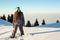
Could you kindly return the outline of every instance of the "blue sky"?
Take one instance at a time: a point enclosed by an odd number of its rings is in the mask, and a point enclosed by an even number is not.
[[[55,14],[60,14],[60,0],[0,0],[0,16],[1,14],[6,14],[7,15],[7,14],[10,14],[15,12],[17,6],[19,6],[25,15],[26,19],[28,19],[29,20],[29,18],[27,17],[32,16],[34,18],[35,15],[35,19],[37,17],[39,18],[40,16],[44,16],[45,15],[47,17],[47,15],[49,15],[49,14],[51,15],[52,14],[56,16]],[[54,17],[53,16],[48,16],[48,17],[51,17],[49,18],[50,19],[52,18],[53,19]],[[59,19],[60,18],[60,16],[58,17],[57,18]],[[45,18],[45,17],[42,17]],[[43,14],[43,15],[42,14]],[[32,15],[33,15],[33,16]],[[58,15],[57,16],[58,16]],[[53,17],[53,18],[52,17]],[[31,18],[30,18],[31,19]],[[47,19],[46,20],[47,20]]]
[[[51,13],[55,13],[56,10],[59,14],[60,12],[60,0],[0,0],[0,11],[3,10],[3,11],[7,10],[8,11],[12,11],[12,12],[17,9],[15,9],[18,5],[20,7],[22,11],[27,12],[32,11],[30,12],[34,12],[37,13],[35,12],[43,13],[47,13],[52,11],[50,10],[54,11]]]

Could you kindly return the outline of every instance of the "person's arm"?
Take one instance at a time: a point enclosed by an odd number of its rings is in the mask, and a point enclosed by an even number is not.
[[[15,21],[15,13],[13,16],[13,24]]]
[[[13,26],[16,21],[16,11],[13,16]]]
[[[21,16],[23,23],[23,25],[25,25],[25,21],[23,13],[22,12],[22,16]]]

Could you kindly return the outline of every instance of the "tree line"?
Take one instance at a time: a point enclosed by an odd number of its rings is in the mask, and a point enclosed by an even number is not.
[[[0,17],[0,19],[2,19],[11,23],[13,23],[13,14],[9,15],[6,17],[4,13],[3,16]]]
[[[0,19],[2,19],[11,23],[13,23],[13,14],[7,16],[7,19],[4,13],[3,16],[0,17]],[[28,20],[25,26],[26,27],[32,27],[39,26],[39,23],[37,17],[36,20],[34,24],[32,25],[30,21],[31,20]],[[41,25],[45,25],[46,23],[44,19],[43,18]],[[57,20],[56,23],[59,23],[59,20]]]

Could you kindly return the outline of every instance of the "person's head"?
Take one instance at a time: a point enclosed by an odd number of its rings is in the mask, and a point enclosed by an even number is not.
[[[21,7],[17,7],[17,11],[20,12],[21,11],[20,8]]]

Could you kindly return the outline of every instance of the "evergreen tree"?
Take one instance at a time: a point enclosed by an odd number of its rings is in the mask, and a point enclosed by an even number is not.
[[[31,27],[31,24],[29,20],[26,25],[26,27]]]
[[[11,14],[11,18],[10,16],[11,19],[10,22],[13,23],[13,14]]]
[[[3,16],[1,18],[4,20],[6,20],[6,17],[4,13]]]
[[[2,15],[0,18],[1,19],[3,19]]]
[[[57,20],[56,23],[59,23],[59,20]]]
[[[45,20],[43,18],[42,25],[45,25]]]
[[[9,23],[11,19],[10,16],[10,15],[8,15],[7,20]]]
[[[36,22],[35,20],[34,26],[39,26],[38,20],[36,18]]]

